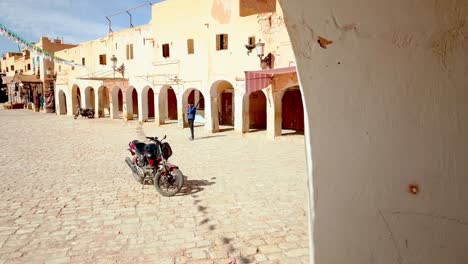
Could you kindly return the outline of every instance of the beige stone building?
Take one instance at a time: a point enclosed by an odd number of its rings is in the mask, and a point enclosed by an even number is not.
[[[252,129],[267,130],[269,137],[280,136],[283,128],[300,131],[304,129],[302,102],[295,70],[295,60],[280,6],[277,2],[269,5],[262,13],[251,15],[242,10],[250,8],[242,1],[223,1],[205,0],[196,2],[184,0],[168,0],[152,6],[152,19],[149,24],[112,33],[105,37],[56,53],[63,58],[81,63],[84,67],[56,66],[57,76],[57,113],[72,115],[80,103],[82,107],[95,108],[97,117],[122,118],[126,120],[137,119],[142,122],[155,122],[157,126],[169,122],[178,122],[180,126],[188,126],[184,116],[188,101],[199,102],[196,121],[204,124],[207,130],[214,132],[224,129],[234,129],[239,132],[248,132]],[[255,47],[259,42],[264,49],[261,63]],[[172,15],[176,12],[185,19],[174,20]],[[118,67],[124,70],[114,72]],[[111,60],[115,56],[116,64]]]
[[[0,71],[5,74],[4,81],[8,86],[9,104],[27,104],[32,103],[34,109],[37,110],[38,97],[42,95],[44,99],[44,110],[47,112],[54,112],[54,78],[53,74],[54,70],[54,63],[50,60],[34,54],[27,50],[23,50],[21,53],[9,52],[2,57],[0,64]],[[55,39],[51,40],[46,37],[41,37],[38,43],[32,43],[37,47],[53,55],[58,51],[76,46],[71,44],[65,44],[62,39]]]

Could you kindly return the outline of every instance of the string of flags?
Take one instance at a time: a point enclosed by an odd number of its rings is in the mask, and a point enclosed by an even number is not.
[[[66,60],[59,57],[53,55],[39,47],[38,47],[27,41],[19,35],[12,31],[7,28],[7,27],[0,23],[0,35],[3,35],[7,37],[13,42],[17,44],[23,49],[25,49],[33,53],[46,59],[51,60],[57,63],[63,64],[71,66],[83,66],[81,64]]]

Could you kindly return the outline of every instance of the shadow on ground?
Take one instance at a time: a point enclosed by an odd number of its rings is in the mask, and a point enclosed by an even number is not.
[[[207,136],[196,138],[195,139],[195,140],[199,140],[213,138],[220,137],[224,137],[227,135],[210,135],[212,136]]]
[[[192,180],[187,178],[189,177],[185,176],[184,177],[184,185],[176,196],[178,196],[191,195],[199,192],[202,191],[208,186],[215,184],[216,183],[211,181],[205,180]]]

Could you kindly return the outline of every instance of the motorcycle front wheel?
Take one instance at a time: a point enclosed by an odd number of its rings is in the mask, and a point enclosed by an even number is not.
[[[156,191],[163,196],[169,197],[174,195],[178,193],[182,187],[183,185],[183,176],[182,172],[178,169],[175,169],[170,172],[166,173],[159,172],[155,175],[155,179],[154,184]]]

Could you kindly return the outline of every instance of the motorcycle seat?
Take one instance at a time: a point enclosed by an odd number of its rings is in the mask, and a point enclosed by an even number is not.
[[[136,140],[132,141],[132,142],[135,147],[136,152],[139,154],[143,155],[145,152],[145,148],[146,144],[137,140]]]

